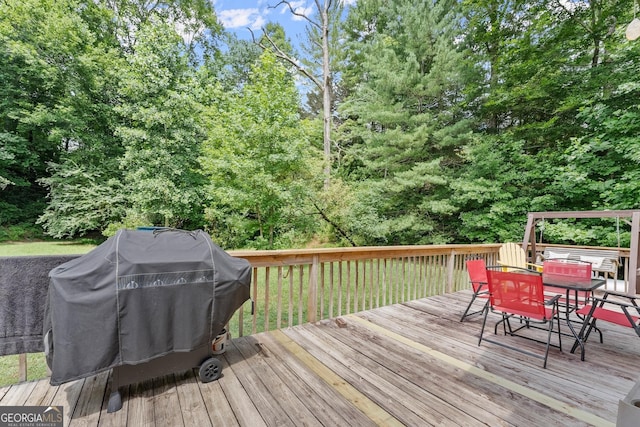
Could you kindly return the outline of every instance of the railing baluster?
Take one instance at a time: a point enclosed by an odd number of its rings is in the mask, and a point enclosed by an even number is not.
[[[347,296],[346,307],[346,314],[350,314],[351,313],[350,309],[351,287],[351,261],[347,261],[346,267],[346,289],[347,293],[346,298]]]
[[[356,313],[361,310],[358,310],[358,304],[360,301],[360,295],[358,286],[360,283],[360,264],[357,259],[354,264],[356,265],[354,266],[356,273],[355,284],[355,288],[353,292],[353,312]]]
[[[265,309],[264,320],[264,330],[269,332],[270,316],[270,309],[269,298],[270,294],[269,290],[270,280],[270,267],[267,266],[265,269],[265,286],[264,293],[265,291],[264,304]]]
[[[400,281],[399,268],[399,258],[393,258],[392,261],[393,262],[392,275],[391,279],[393,288],[392,289],[392,295],[393,297],[389,304],[399,303],[399,291],[400,287],[399,285]]]
[[[256,306],[256,308],[254,311],[252,321],[252,334],[256,334],[257,330],[257,312],[259,309],[257,308],[259,299],[258,298],[258,276],[257,271],[254,272],[257,273],[253,275],[253,299]],[[263,305],[262,308],[265,312],[266,314],[266,309]]]
[[[374,276],[374,261],[370,259],[369,263],[370,269],[371,284],[370,289],[370,296],[369,309],[372,309],[374,307],[374,291],[375,289],[376,299],[377,297],[377,285],[378,283],[377,276]],[[378,272],[379,270],[379,259],[378,261]],[[377,307],[378,305],[377,303],[375,306]]]
[[[339,318],[342,314],[342,307],[343,299],[342,301],[343,291],[343,262],[339,260],[338,269],[338,312],[337,314]]]
[[[309,286],[307,292],[307,322],[316,322],[317,317],[318,305],[318,269],[319,259],[317,255],[313,257],[313,262],[309,268],[308,279]]]
[[[453,281],[455,261],[455,252],[451,251],[447,265],[447,271],[446,292],[448,293],[452,292],[453,286]]]
[[[288,319],[288,326],[291,327],[293,326],[293,308],[294,304],[293,301],[294,293],[293,286],[294,282],[293,273],[293,266],[290,265],[288,269],[289,283],[289,296]]]
[[[303,299],[304,301],[303,294],[304,272],[304,265],[300,265],[299,268],[298,292],[298,320],[297,324],[299,325],[304,323],[303,316]]]
[[[328,316],[329,318],[333,318],[334,308],[334,303],[333,305],[334,297],[334,262],[329,263],[329,278],[330,276],[329,283],[330,281],[329,286],[330,286],[329,291],[329,311]]]
[[[412,298],[413,300],[417,299],[417,291],[418,287],[417,276],[417,261],[416,257],[411,257],[411,271],[412,277],[411,284],[413,291]]]
[[[325,263],[321,263],[320,266],[320,276],[319,291],[320,313],[320,317],[321,319],[325,318],[324,308],[325,292]]]
[[[19,355],[18,360],[19,358],[19,367],[18,378],[20,382],[23,382],[27,380],[27,355],[23,353]]]
[[[277,299],[278,303],[277,312],[277,319],[276,328],[281,330],[282,312],[282,295],[283,277],[282,266],[278,266],[277,272],[278,276],[278,294]]]
[[[388,261],[386,257],[385,259],[381,260],[383,261],[382,276],[382,302],[383,306],[387,306],[387,271]]]

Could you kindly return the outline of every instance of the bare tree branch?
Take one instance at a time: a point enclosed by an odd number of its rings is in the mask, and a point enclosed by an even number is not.
[[[319,32],[320,44],[310,36],[311,41],[320,47],[322,54],[322,78],[317,78],[308,70],[300,65],[288,55],[279,49],[267,33],[263,30],[266,38],[272,46],[278,57],[290,63],[302,74],[309,78],[318,88],[322,94],[323,114],[323,136],[324,172],[325,178],[324,185],[325,191],[329,187],[331,172],[331,134],[332,122],[331,115],[332,105],[331,82],[332,73],[330,63],[329,39],[330,15],[330,8],[332,4],[332,0],[324,0],[324,7],[319,0],[314,0],[318,15],[319,22],[311,19],[305,14],[296,11],[289,0],[280,0],[274,8],[283,5],[287,5],[292,15],[301,17],[307,21],[314,28]]]
[[[277,57],[287,62],[297,69],[296,70],[305,76],[309,79],[320,89],[322,89],[322,82],[309,71],[305,68],[301,66],[295,58],[293,58],[285,52],[280,49],[277,45],[271,38],[264,28],[262,28],[263,33],[264,37],[268,40],[270,46],[266,46],[260,41],[256,40],[255,36],[252,30],[248,28],[251,34],[252,40],[255,43],[260,47],[265,50],[271,48],[274,52]]]
[[[302,13],[296,12],[292,5],[291,5],[290,1],[286,0],[281,0],[274,6],[268,6],[268,8],[272,8],[275,9],[281,5],[283,4],[287,6],[292,14],[299,17],[303,18],[311,24],[319,29],[321,29],[321,25],[316,22],[312,20],[306,15]],[[317,4],[317,0],[316,0],[316,4]],[[320,8],[317,10],[321,10]]]
[[[335,228],[336,231],[344,238],[354,247],[358,246],[347,233],[336,223],[330,219],[322,209],[318,206],[316,202],[312,202],[314,206],[318,212],[325,221]]]

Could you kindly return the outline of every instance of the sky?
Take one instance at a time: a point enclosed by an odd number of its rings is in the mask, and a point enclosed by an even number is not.
[[[234,32],[240,39],[251,39],[251,32],[246,28],[251,28],[258,37],[261,33],[261,28],[265,27],[268,22],[278,22],[284,27],[287,37],[293,39],[303,35],[306,22],[300,18],[292,15],[286,5],[282,5],[275,9],[268,6],[277,4],[280,0],[214,0],[214,6],[219,20],[227,30]],[[292,4],[297,10],[314,13],[313,1],[301,0],[297,1],[293,0]]]
[[[251,39],[251,32],[246,28],[251,28],[258,37],[261,33],[261,29],[269,22],[277,22],[283,26],[286,36],[294,41],[300,37],[304,36],[304,31],[307,21],[292,14],[287,6],[283,4],[275,8],[269,8],[278,4],[281,0],[212,0],[219,20],[227,30],[234,32],[239,38],[247,40]],[[315,0],[290,0],[291,4],[297,12],[304,13],[314,19],[316,14]],[[347,4],[354,4],[356,0],[342,0]]]

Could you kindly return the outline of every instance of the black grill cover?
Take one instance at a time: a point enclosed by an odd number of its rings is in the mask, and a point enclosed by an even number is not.
[[[172,352],[187,352],[211,343],[222,330],[234,313],[250,296],[251,266],[246,260],[232,257],[215,244],[205,232],[167,229],[154,231],[122,230],[87,254],[54,268],[49,274],[50,283],[44,321],[45,349],[48,364],[52,372],[50,383],[55,385],[91,375],[124,364],[139,364]]]

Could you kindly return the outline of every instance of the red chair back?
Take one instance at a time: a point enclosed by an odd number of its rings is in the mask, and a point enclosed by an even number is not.
[[[545,303],[542,276],[536,273],[529,273],[525,270],[517,272],[511,271],[490,270],[487,270],[488,284],[490,296],[490,304],[496,310],[526,317],[542,321],[548,318],[549,310],[545,307]]]
[[[570,260],[546,260],[543,264],[543,275],[553,280],[569,280],[572,282],[579,281],[583,283],[590,283],[592,274],[592,267],[590,263],[582,261]]]
[[[484,259],[474,259],[466,261],[466,265],[467,269],[474,292],[478,292],[478,291],[483,284],[486,290],[487,282],[488,284],[487,271],[486,264]]]

